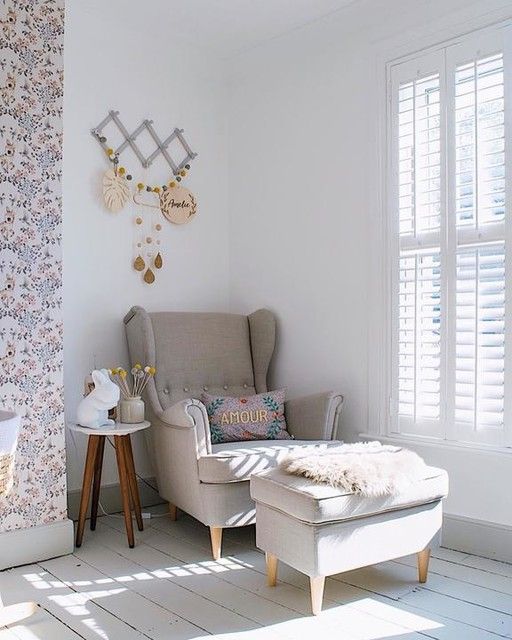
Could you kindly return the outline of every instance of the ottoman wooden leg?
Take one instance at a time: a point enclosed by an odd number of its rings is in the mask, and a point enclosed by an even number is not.
[[[430,548],[426,548],[417,554],[418,574],[418,578],[420,583],[425,583],[427,580],[428,571],[430,556]]]
[[[275,555],[268,553],[265,554],[266,560],[267,578],[267,582],[268,586],[272,587],[276,586],[277,576],[278,559]]]
[[[320,576],[318,577],[310,577],[310,585],[311,597],[312,611],[313,615],[319,615],[322,609],[323,595],[325,583],[325,576]]]

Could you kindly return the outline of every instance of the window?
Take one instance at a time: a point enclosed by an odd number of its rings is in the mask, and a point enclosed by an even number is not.
[[[512,35],[504,26],[389,66],[389,205],[391,237],[392,309],[390,433],[498,445],[511,445],[512,409],[506,399],[512,392],[510,371],[512,352],[512,292],[510,196],[505,191],[510,172],[512,121],[511,97],[512,59],[504,44]]]

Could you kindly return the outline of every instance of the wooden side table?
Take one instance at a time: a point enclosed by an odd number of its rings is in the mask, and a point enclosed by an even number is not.
[[[107,437],[113,436],[122,497],[125,524],[129,547],[134,548],[134,536],[131,510],[133,508],[139,531],[143,531],[143,524],[138,486],[135,472],[131,442],[131,434],[149,427],[151,422],[146,421],[136,424],[130,424],[116,423],[115,426],[92,429],[75,424],[68,424],[70,430],[88,435],[88,445],[83,480],[78,522],[76,534],[76,547],[81,547],[84,531],[87,512],[92,489],[92,498],[90,524],[90,529],[94,532],[96,525],[105,442]]]

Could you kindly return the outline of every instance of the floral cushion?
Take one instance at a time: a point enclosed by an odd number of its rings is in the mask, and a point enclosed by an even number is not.
[[[240,441],[273,439],[278,440],[290,439],[291,435],[287,432],[284,409],[285,390],[280,390],[239,398],[231,397],[213,396],[206,393],[202,394],[201,401],[205,404],[209,419],[212,444]]]

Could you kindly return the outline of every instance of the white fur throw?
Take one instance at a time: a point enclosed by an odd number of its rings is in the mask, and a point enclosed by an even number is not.
[[[378,442],[367,442],[334,446],[316,453],[295,451],[287,456],[280,464],[280,468],[291,474],[304,477],[318,483],[325,483],[345,491],[369,497],[373,497],[396,494],[402,492],[415,482],[425,477],[426,465],[422,458],[412,451],[388,445],[382,445]]]

